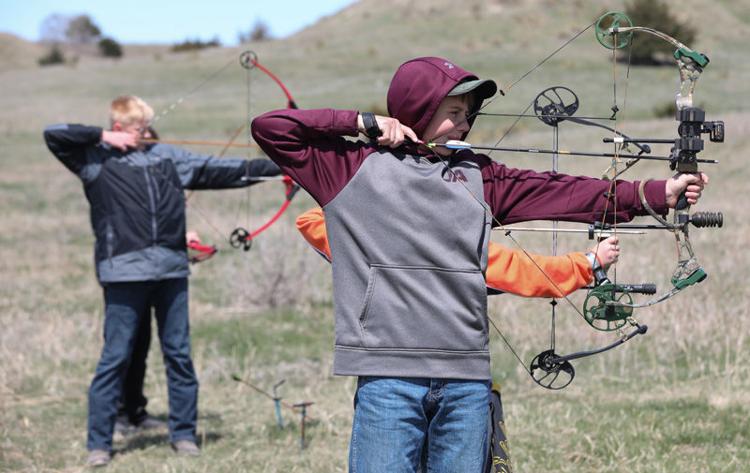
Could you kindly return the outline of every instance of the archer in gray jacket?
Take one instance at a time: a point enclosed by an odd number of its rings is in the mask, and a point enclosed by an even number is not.
[[[169,419],[170,441],[179,454],[199,454],[195,441],[198,384],[190,355],[188,311],[188,262],[185,237],[186,230],[184,189],[216,189],[244,187],[258,181],[253,178],[281,175],[279,167],[269,160],[216,159],[210,156],[197,155],[180,148],[163,144],[143,144],[154,111],[139,97],[125,96],[113,100],[110,112],[111,130],[74,124],[49,126],[43,133],[49,150],[71,171],[81,179],[90,208],[91,225],[96,239],[95,248],[96,274],[104,289],[105,310],[104,345],[89,392],[88,438],[89,465],[105,465],[111,460],[112,438],[117,408],[141,321],[149,324],[150,310],[154,308],[167,375],[169,399]]]

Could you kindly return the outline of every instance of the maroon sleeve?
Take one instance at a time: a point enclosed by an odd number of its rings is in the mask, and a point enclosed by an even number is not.
[[[616,181],[616,188],[608,198],[609,181],[587,177],[509,168],[492,160],[485,156],[478,156],[482,169],[485,201],[489,204],[495,218],[504,224],[536,220],[560,220],[586,223],[590,223],[601,220],[606,212],[608,222],[632,220],[636,216],[649,214],[640,201],[638,194],[639,182]],[[665,193],[665,180],[647,182],[645,189],[646,200],[657,213],[664,214],[668,212]]]
[[[347,140],[343,136],[358,136],[357,123],[358,112],[328,109],[310,110],[297,110],[285,109],[266,113],[254,119],[251,128],[253,137],[266,154],[286,173],[312,195],[319,205],[324,206],[336,196],[354,176],[365,159],[376,149],[366,142]]]

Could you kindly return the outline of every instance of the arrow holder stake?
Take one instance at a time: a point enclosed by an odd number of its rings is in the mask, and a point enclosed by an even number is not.
[[[307,401],[302,403],[294,404],[294,407],[300,409],[300,450],[304,450],[306,448],[305,435],[305,429],[307,417],[306,413],[307,411],[307,407],[315,403]]]
[[[282,398],[278,396],[278,389],[281,385],[285,383],[285,379],[283,379],[277,383],[273,387],[273,398],[275,410],[275,415],[278,427],[283,430],[284,424],[281,409],[281,402]]]

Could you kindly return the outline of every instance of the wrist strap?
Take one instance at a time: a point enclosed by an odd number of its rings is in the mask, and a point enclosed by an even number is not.
[[[605,283],[609,283],[609,278],[608,280],[607,274],[598,258],[595,253],[591,252],[587,252],[585,255],[591,264],[592,266],[592,274],[593,272],[595,287]]]
[[[372,139],[380,137],[383,134],[378,125],[374,114],[370,112],[362,112],[361,114],[365,131],[366,136]]]
[[[592,270],[596,270],[602,267],[595,253],[591,252],[586,252],[585,255],[589,262],[591,266]]]

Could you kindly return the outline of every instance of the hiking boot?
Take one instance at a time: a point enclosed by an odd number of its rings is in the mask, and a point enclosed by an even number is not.
[[[150,415],[146,415],[146,417],[142,420],[133,426],[138,430],[164,429],[167,429],[167,423]]]
[[[114,426],[113,439],[115,441],[119,441],[124,440],[124,438],[135,433],[136,427],[132,424],[131,424],[126,415],[118,415]]]
[[[196,443],[191,440],[183,439],[172,443],[172,447],[179,456],[200,456],[200,450]]]
[[[109,464],[112,457],[110,452],[106,450],[96,449],[90,451],[88,455],[86,464],[90,467],[103,467]]]
[[[167,429],[167,423],[148,414],[146,414],[138,423],[131,423],[127,415],[119,415],[117,416],[114,428],[113,439],[116,442],[122,441],[127,437],[137,433],[142,430],[161,429]]]

